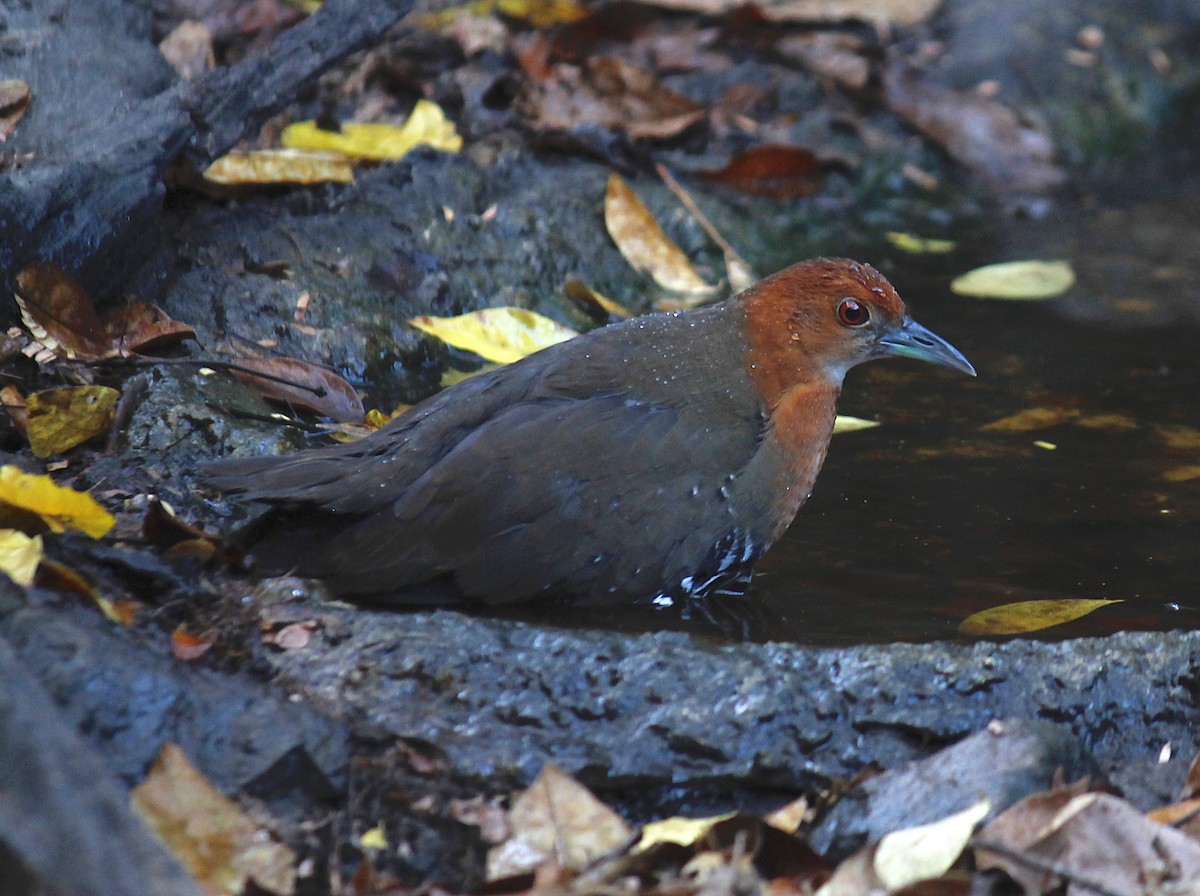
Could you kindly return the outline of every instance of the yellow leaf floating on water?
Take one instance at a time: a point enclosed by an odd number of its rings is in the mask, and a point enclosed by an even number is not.
[[[38,516],[52,532],[61,533],[69,529],[81,531],[96,539],[105,536],[115,523],[113,516],[86,493],[59,486],[47,476],[25,473],[13,465],[0,466],[0,504]]]
[[[57,388],[29,394],[26,399],[27,427],[26,433],[35,457],[42,458],[62,453],[107,430],[111,425],[120,392],[109,387],[93,385]]]
[[[1081,618],[1102,607],[1123,601],[1118,600],[1070,599],[1048,599],[1016,602],[993,607],[970,616],[959,625],[959,633],[969,635],[1005,635],[1026,633],[1040,630]]]
[[[877,421],[869,420],[846,415],[836,415],[833,433],[835,434],[859,431],[874,428],[882,425]]]
[[[204,179],[211,183],[225,185],[273,184],[312,184],[325,182],[350,183],[355,179],[351,162],[344,154],[285,148],[229,153],[213,162],[203,173]]]
[[[16,583],[26,587],[30,586],[43,555],[43,545],[41,536],[29,536],[17,530],[0,530],[0,570]]]
[[[945,254],[953,251],[957,245],[954,241],[945,239],[926,238],[903,232],[887,232],[886,237],[891,244],[902,251],[914,254]]]
[[[704,282],[684,253],[663,231],[650,211],[618,174],[611,173],[608,183],[605,201],[605,222],[610,235],[625,259],[637,270],[649,275],[661,287],[674,293],[695,297],[711,296],[717,287]]]
[[[444,341],[456,348],[473,352],[488,360],[503,364],[512,362],[541,349],[577,336],[577,332],[530,310],[506,307],[481,310],[447,318],[420,316],[408,320],[411,325]]]
[[[1024,410],[984,425],[979,428],[983,431],[1018,432],[1028,432],[1057,426],[1072,421],[1079,412],[1067,409],[1036,407]]]
[[[315,121],[296,122],[282,130],[281,141],[288,148],[336,152],[354,158],[376,161],[397,160],[419,145],[427,145],[439,150],[455,153],[461,149],[462,139],[437,103],[419,99],[405,123],[400,126],[382,123],[347,122],[337,131],[325,130],[318,127]]]
[[[1075,273],[1067,261],[1038,261],[1030,260],[1000,263],[977,268],[956,278],[950,285],[952,292],[963,296],[1012,300],[1041,300],[1053,298],[1064,293],[1075,284]]]

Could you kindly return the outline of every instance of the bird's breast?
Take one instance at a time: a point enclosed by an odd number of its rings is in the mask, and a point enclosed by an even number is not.
[[[779,466],[770,513],[774,523],[770,538],[772,543],[786,530],[811,492],[826,455],[834,426],[839,389],[825,382],[800,384],[785,392],[772,413],[768,438],[771,448],[777,453]]]

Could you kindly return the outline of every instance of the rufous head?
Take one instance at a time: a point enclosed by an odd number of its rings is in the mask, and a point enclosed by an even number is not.
[[[913,320],[893,286],[871,265],[840,258],[821,258],[796,264],[754,285],[738,298],[746,303],[750,374],[766,400],[773,402],[792,385],[821,379],[838,388],[848,370],[859,363],[884,357],[908,357],[946,366],[974,376],[974,368],[956,348]]]

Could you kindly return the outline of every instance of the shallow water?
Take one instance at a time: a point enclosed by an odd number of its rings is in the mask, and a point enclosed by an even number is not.
[[[1200,187],[1188,195],[1098,212],[1073,209],[1035,224],[1014,222],[1002,245],[964,259],[911,259],[896,253],[889,273],[920,321],[959,347],[979,370],[978,380],[912,361],[877,362],[850,372],[840,411],[881,422],[876,429],[836,435],[814,493],[785,537],[760,563],[749,595],[704,613],[631,609],[581,619],[571,612],[562,621],[641,630],[675,626],[718,637],[785,640],[819,645],[954,638],[964,617],[990,606],[1039,598],[1097,598],[1123,601],[1037,636],[1061,638],[1129,630],[1200,627]],[[1032,303],[966,299],[949,293],[950,275],[983,262],[1021,258],[1068,258],[1080,281],[1064,298]],[[988,425],[1033,410],[998,428]]]

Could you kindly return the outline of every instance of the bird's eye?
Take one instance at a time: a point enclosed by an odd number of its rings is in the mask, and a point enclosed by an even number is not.
[[[837,318],[841,324],[851,327],[862,327],[870,321],[870,312],[868,307],[862,303],[852,298],[843,298],[837,307]]]

